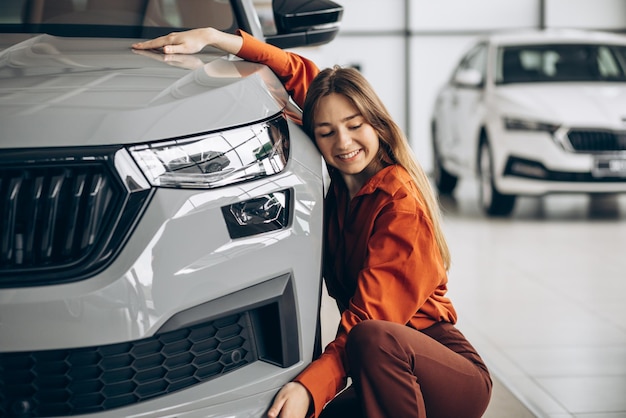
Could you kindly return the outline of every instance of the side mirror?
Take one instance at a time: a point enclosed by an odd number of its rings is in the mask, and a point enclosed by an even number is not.
[[[454,83],[460,86],[471,87],[477,87],[481,86],[483,82],[483,78],[481,72],[475,69],[470,68],[468,69],[462,69],[456,72],[454,76]]]
[[[338,32],[343,12],[343,7],[329,0],[273,0],[272,4],[277,34],[265,37],[267,42],[284,49],[297,47],[318,45],[327,43],[334,39]]]

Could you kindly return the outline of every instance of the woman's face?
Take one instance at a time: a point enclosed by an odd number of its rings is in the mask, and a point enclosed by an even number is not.
[[[373,127],[366,122],[364,118],[346,97],[340,94],[332,93],[320,99],[314,119],[314,135],[316,143],[327,164],[335,168],[345,175],[367,174],[372,175],[381,168],[381,163],[377,159],[377,154],[379,150],[379,138]]]

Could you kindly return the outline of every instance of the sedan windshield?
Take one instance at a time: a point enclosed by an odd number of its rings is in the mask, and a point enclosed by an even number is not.
[[[497,62],[496,84],[543,82],[586,82],[593,81],[626,82],[626,76],[625,66],[626,60],[626,46],[591,44],[554,44],[552,45],[521,45],[502,47],[498,49]]]
[[[46,33],[60,36],[123,37],[130,37],[134,38],[159,36],[175,30],[190,28],[211,26],[232,33],[237,29],[237,22],[230,1],[216,0],[191,1],[186,0],[0,0],[0,32],[27,33]]]

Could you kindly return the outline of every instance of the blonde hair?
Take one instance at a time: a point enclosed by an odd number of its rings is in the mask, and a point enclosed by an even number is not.
[[[441,227],[441,217],[439,203],[426,174],[416,159],[403,132],[395,122],[386,108],[370,84],[360,72],[352,68],[344,68],[336,66],[321,71],[311,84],[308,89],[303,107],[303,128],[310,137],[314,139],[314,118],[321,98],[333,93],[340,94],[348,99],[377,133],[380,141],[380,154],[381,161],[399,165],[406,169],[413,179],[421,193],[433,226],[435,237],[445,268],[450,269],[450,252]]]

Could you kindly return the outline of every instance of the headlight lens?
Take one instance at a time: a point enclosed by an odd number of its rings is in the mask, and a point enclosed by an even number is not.
[[[284,169],[288,161],[289,139],[287,122],[282,114],[269,120],[238,128],[194,137],[129,147],[129,151],[147,178],[153,186],[177,188],[214,188],[268,176],[279,173]]]
[[[528,131],[547,132],[553,134],[559,127],[558,125],[554,124],[535,121],[513,118],[505,117],[504,120],[505,129],[513,131]]]

